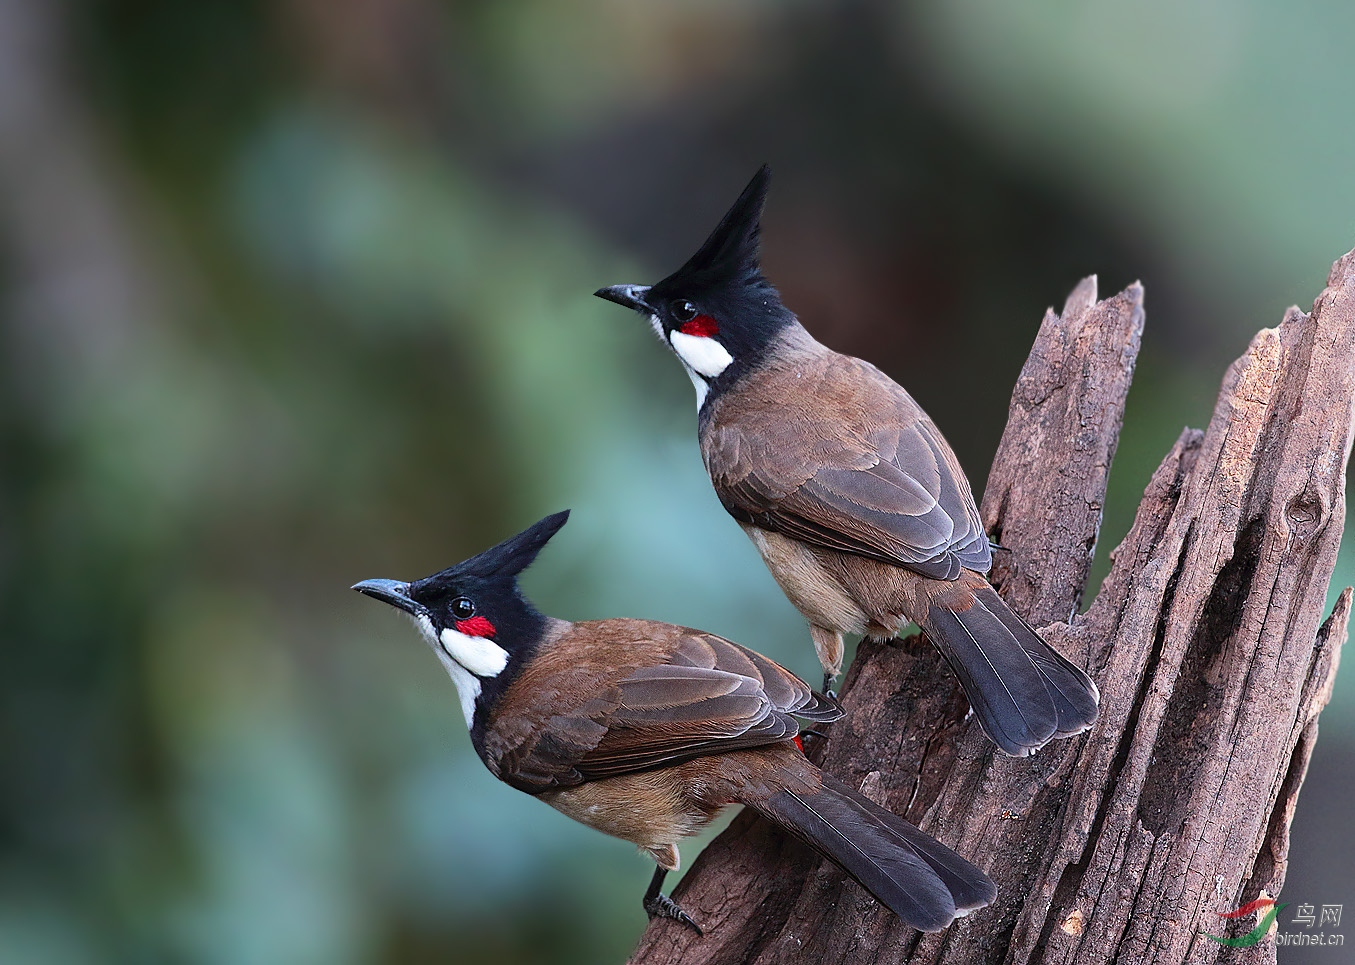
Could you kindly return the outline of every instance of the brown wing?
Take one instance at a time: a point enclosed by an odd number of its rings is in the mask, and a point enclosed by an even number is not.
[[[532,793],[680,762],[692,758],[791,739],[799,732],[793,715],[824,721],[836,720],[843,713],[836,703],[813,694],[808,685],[767,658],[711,634],[647,621],[615,620],[580,624],[551,644],[507,691],[502,704],[514,708],[513,727],[490,724],[486,738],[487,761],[502,780]],[[631,658],[616,664],[617,653]]]
[[[827,352],[765,369],[754,383],[721,398],[702,427],[702,453],[721,503],[736,519],[813,545],[895,563],[937,579],[956,579],[962,566],[985,573],[991,565],[991,551],[967,479],[940,432],[907,392],[867,362]]]

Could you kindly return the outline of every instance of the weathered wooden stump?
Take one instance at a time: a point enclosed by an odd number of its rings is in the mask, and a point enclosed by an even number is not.
[[[1076,614],[1095,547],[1106,485],[1142,331],[1142,290],[1138,285],[1098,302],[1094,277],[1081,282],[1059,314],[1047,313],[1012,399],[1009,421],[989,477],[981,511],[991,536],[1009,550],[998,554],[993,578],[1006,598],[1069,657],[1086,665],[1102,689],[1102,715],[1090,732],[1020,760],[999,755],[971,719],[959,687],[936,650],[916,637],[888,645],[863,644],[842,688],[849,716],[835,727],[823,766],[974,860],[999,883],[995,904],[930,937],[903,925],[835,867],[746,813],[703,852],[675,895],[706,928],[705,939],[669,921],[650,924],[632,963],[1042,963],[1274,961],[1274,944],[1229,950],[1199,934],[1222,929],[1217,913],[1281,888],[1285,877],[1289,825],[1346,634],[1352,592],[1347,588],[1324,624],[1321,615],[1343,528],[1345,468],[1350,453],[1355,395],[1355,257],[1338,260],[1310,315],[1291,308],[1278,328],[1261,330],[1226,375],[1207,431],[1186,430],[1157,469],[1099,593],[1086,614]]]

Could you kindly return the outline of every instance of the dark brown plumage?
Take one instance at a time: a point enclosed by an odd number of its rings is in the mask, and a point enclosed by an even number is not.
[[[666,872],[679,867],[678,842],[703,828],[727,804],[749,805],[834,860],[909,923],[928,931],[944,927],[957,915],[990,902],[996,891],[978,869],[914,828],[840,784],[827,780],[793,742],[800,729],[795,717],[826,723],[840,718],[840,708],[774,662],[719,637],[663,623],[620,619],[556,625],[493,709],[486,723],[485,760],[492,773],[576,820],[636,844]],[[859,854],[866,840],[877,855],[868,859]]]
[[[845,632],[889,639],[911,620],[924,627],[955,670],[983,727],[1004,751],[1022,756],[1052,738],[1080,732],[1096,718],[1097,693],[1087,676],[1051,648],[1004,604],[981,574],[991,566],[991,552],[968,482],[939,430],[903,389],[868,363],[827,350],[797,327],[783,331],[756,372],[712,401],[700,418],[700,447],[720,502],[745,528],[780,587],[811,623],[811,635],[826,673],[836,676],[841,666]]]
[[[1027,755],[1054,737],[1079,733],[1096,719],[1099,694],[1088,676],[1050,647],[1003,602],[982,575],[991,567],[991,550],[966,476],[938,428],[902,387],[869,363],[830,350],[811,338],[757,267],[758,226],[769,173],[762,169],[689,264],[652,287],[619,286],[597,293],[648,315],[656,331],[682,361],[698,392],[698,434],[704,461],[721,504],[740,522],[790,601],[805,615],[828,685],[841,669],[844,633],[861,633],[888,640],[910,621],[920,624],[954,669],[985,732],[1008,754]]]
[[[993,882],[963,858],[850,788],[822,775],[799,748],[797,718],[826,723],[840,718],[842,708],[769,659],[713,634],[652,621],[623,619],[570,623],[541,616],[518,593],[515,578],[564,519],[552,517],[484,554],[416,584],[369,580],[354,587],[410,613],[461,690],[475,748],[493,775],[583,823],[636,844],[659,865],[644,902],[648,912],[696,924],[659,891],[666,872],[679,867],[678,841],[698,831],[728,804],[746,804],[830,858],[910,924],[933,931],[995,897]]]
[[[537,794],[616,775],[675,764],[707,755],[791,740],[799,733],[795,717],[818,721],[834,720],[842,715],[836,704],[814,694],[807,684],[767,658],[714,635],[654,621],[617,619],[569,624],[554,620],[532,659],[508,687],[486,720],[485,759],[492,773],[518,789]]]

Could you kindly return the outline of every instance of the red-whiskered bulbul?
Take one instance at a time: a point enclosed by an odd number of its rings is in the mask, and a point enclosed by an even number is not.
[[[569,516],[564,511],[457,565],[415,583],[368,579],[352,588],[408,612],[457,687],[475,750],[495,777],[585,824],[634,843],[658,863],[643,903],[650,916],[670,917],[701,930],[660,888],[666,873],[679,867],[678,841],[705,826],[726,804],[746,804],[835,862],[905,922],[932,932],[995,898],[996,887],[983,872],[920,830],[819,770],[803,755],[796,718],[825,722],[841,718],[841,708],[779,665],[737,644],[697,630],[652,621],[617,619],[572,623],[542,615],[521,595],[516,579]]]
[[[1008,754],[1025,756],[1051,739],[1085,731],[1096,719],[1100,694],[1088,675],[1049,646],[1006,605],[983,576],[991,566],[991,548],[965,474],[938,428],[904,389],[871,364],[830,350],[810,336],[762,273],[759,261],[760,219],[771,173],[763,166],[694,257],[654,286],[622,285],[599,290],[596,295],[646,315],[659,338],[677,355],[696,389],[700,451],[722,505],[740,523],[792,604],[807,618],[828,688],[842,666],[844,632],[889,640],[910,620],[919,624],[952,666],[985,732]]]

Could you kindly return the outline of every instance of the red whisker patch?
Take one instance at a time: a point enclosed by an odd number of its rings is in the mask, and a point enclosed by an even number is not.
[[[455,627],[458,632],[471,637],[493,637],[495,633],[494,625],[486,618],[478,615],[462,621],[456,621]]]
[[[697,337],[712,337],[718,334],[719,326],[715,319],[708,315],[701,314],[682,324],[679,331],[684,334]]]

